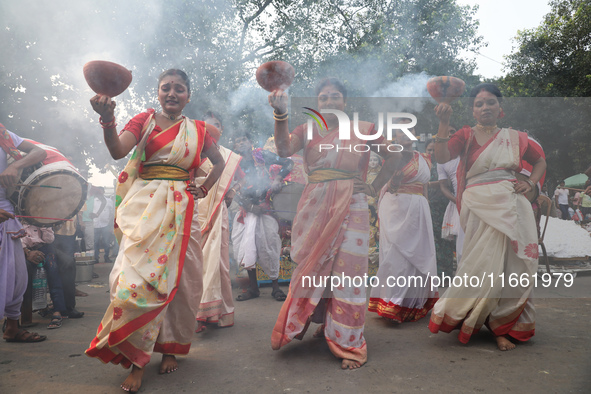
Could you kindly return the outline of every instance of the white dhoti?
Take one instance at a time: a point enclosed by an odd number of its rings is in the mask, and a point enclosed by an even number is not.
[[[240,266],[248,270],[254,269],[257,263],[269,277],[272,281],[278,279],[280,264],[281,242],[279,234],[279,225],[276,219],[268,215],[258,215],[248,212],[244,216],[236,215],[233,225],[232,238],[235,258]],[[240,222],[240,216],[243,220],[243,223]]]

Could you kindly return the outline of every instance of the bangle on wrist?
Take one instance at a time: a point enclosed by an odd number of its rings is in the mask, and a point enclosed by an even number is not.
[[[286,112],[282,114],[277,114],[277,113],[274,109],[273,114],[273,116],[274,120],[279,121],[283,121],[288,119],[288,113],[287,109]]]
[[[115,117],[110,121],[108,122],[104,122],[101,116],[99,119],[99,122],[102,128],[104,129],[108,129],[115,128],[117,125]]]
[[[204,193],[204,197],[208,195],[208,190],[204,185],[200,185],[202,186],[199,186],[199,189]]]
[[[441,137],[437,135],[432,140],[436,143],[446,142],[450,140],[450,137]]]
[[[535,184],[529,179],[525,179],[525,180],[530,186],[532,191],[533,190],[535,189]]]

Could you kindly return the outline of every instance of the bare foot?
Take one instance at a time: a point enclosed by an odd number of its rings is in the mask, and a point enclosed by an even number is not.
[[[498,336],[494,338],[496,339],[498,348],[502,351],[513,350],[516,346],[515,344],[510,341],[507,337],[508,336]]]
[[[141,384],[141,380],[143,376],[144,370],[134,365],[133,365],[131,373],[129,375],[121,385],[121,388],[125,391],[134,393],[140,390]]]
[[[351,370],[360,368],[363,365],[357,361],[347,359],[343,359],[342,363],[341,368],[345,370]]]
[[[197,327],[195,331],[195,333],[199,333],[205,330],[206,330],[206,324],[204,322],[198,321]]]
[[[325,336],[324,332],[325,326],[323,323],[316,331],[313,335],[313,338],[324,338]]]
[[[177,370],[178,368],[178,364],[175,356],[171,355],[163,354],[162,356],[162,360],[160,365],[159,372],[161,374],[168,374],[173,372]]]

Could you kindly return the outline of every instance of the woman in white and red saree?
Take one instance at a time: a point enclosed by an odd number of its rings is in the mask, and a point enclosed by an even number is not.
[[[169,373],[177,369],[176,355],[183,355],[189,352],[197,312],[202,292],[202,253],[200,245],[200,227],[193,214],[197,207],[195,200],[204,197],[217,180],[224,167],[224,163],[206,129],[205,123],[185,118],[181,113],[189,98],[190,88],[188,77],[180,70],[168,70],[161,74],[159,81],[158,96],[163,111],[149,110],[134,117],[118,136],[113,111],[115,104],[108,96],[98,95],[91,99],[92,108],[100,115],[106,144],[114,159],[123,158],[135,146],[135,151],[118,179],[116,194],[116,211],[115,228],[120,244],[119,253],[110,276],[111,302],[86,354],[128,368],[133,365],[132,371],[121,387],[127,391],[139,391],[144,369],[154,351],[163,353],[159,373]],[[200,189],[189,184],[189,171],[200,166],[202,153],[212,162],[214,167]]]
[[[272,348],[277,350],[295,338],[302,339],[311,321],[323,324],[314,336],[323,336],[333,354],[342,360],[342,369],[355,369],[367,361],[367,348],[363,333],[366,307],[365,282],[343,283],[332,289],[331,279],[347,277],[353,279],[367,275],[368,262],[369,220],[366,194],[375,196],[391,175],[400,154],[388,152],[385,145],[379,152],[386,160],[382,169],[372,184],[364,183],[369,159],[369,150],[362,153],[350,148],[356,145],[365,145],[365,141],[353,136],[351,140],[339,140],[339,123],[336,116],[325,115],[326,129],[314,128],[312,140],[306,140],[306,125],[300,125],[289,135],[287,116],[287,95],[278,89],[269,95],[269,102],[274,109],[275,127],[275,140],[279,156],[288,157],[304,148],[304,167],[309,178],[298,206],[292,229],[292,260],[298,265],[292,276],[289,293],[283,305],[272,333]],[[321,80],[316,90],[319,110],[332,109],[345,110],[346,90],[341,82],[333,78]],[[374,124],[366,122],[359,122],[359,130],[366,134],[374,134]],[[321,144],[330,144],[341,149],[320,149]],[[373,144],[389,144],[381,136]]]
[[[439,104],[435,111],[440,120],[435,150],[436,161],[444,163],[460,155],[461,159],[457,174],[458,180],[458,194],[457,199],[461,223],[465,233],[462,262],[455,276],[467,278],[461,286],[451,285],[435,305],[432,312],[429,327],[432,332],[460,330],[459,339],[464,344],[485,324],[494,335],[500,350],[509,350],[516,347],[511,340],[526,341],[535,334],[535,309],[532,301],[534,280],[538,262],[538,240],[536,226],[531,204],[523,194],[531,190],[543,175],[546,167],[545,160],[530,145],[527,134],[516,130],[496,127],[497,120],[503,116],[500,104],[502,99],[500,91],[493,84],[480,84],[471,91],[473,114],[478,124],[473,128],[466,126],[448,139],[449,121],[452,111],[448,104]],[[515,173],[520,171],[522,158],[532,164],[531,176],[525,181],[516,181]],[[526,279],[509,282],[509,278]]]
[[[378,205],[380,228],[380,262],[377,274],[380,286],[372,288],[368,310],[388,319],[399,323],[416,321],[426,316],[436,302],[438,295],[436,286],[431,282],[431,278],[437,274],[436,253],[431,214],[427,198],[427,194],[431,163],[430,156],[412,150],[412,141],[401,132],[397,130],[396,135],[397,142],[404,147],[400,167],[382,191]]]
[[[205,198],[199,200],[198,220],[201,226],[201,230],[203,257],[203,294],[196,318],[198,323],[196,332],[200,332],[206,328],[206,324],[214,324],[220,327],[230,327],[234,325],[234,309],[230,271],[229,247],[230,237],[227,203],[235,194],[237,186],[232,186],[236,171],[240,168],[241,156],[222,146],[218,146],[225,163],[224,171]],[[206,179],[213,166],[207,159],[196,172],[195,184],[200,184]],[[212,136],[217,143],[221,136],[223,129],[221,122],[212,112],[208,112],[205,118],[206,122],[215,126],[220,133]]]

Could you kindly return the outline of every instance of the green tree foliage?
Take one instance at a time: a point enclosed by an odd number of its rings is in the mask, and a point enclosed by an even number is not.
[[[503,93],[508,96],[529,98],[514,101],[514,107],[509,110],[506,122],[516,128],[527,129],[540,141],[547,155],[548,169],[548,178],[554,186],[558,180],[583,171],[591,164],[588,153],[591,149],[591,72],[591,3],[587,0],[551,0],[552,11],[546,15],[541,25],[533,29],[520,31],[516,38],[517,46],[516,51],[507,57],[506,67],[509,71],[507,76],[498,81]]]
[[[506,80],[514,84],[508,91],[520,96],[550,96],[591,97],[591,3],[587,0],[551,0],[552,12],[545,16],[543,23],[537,28],[520,31],[516,38],[517,44],[517,51],[507,57],[507,62],[506,66],[509,71]]]
[[[116,98],[119,129],[135,114],[149,107],[159,108],[156,98],[157,76],[167,68],[181,68],[188,72],[192,82],[192,97],[185,114],[200,119],[206,110],[212,109],[220,114],[227,132],[240,127],[250,129],[262,141],[272,134],[272,119],[265,92],[254,81],[255,69],[266,60],[286,60],[296,69],[296,78],[290,90],[290,95],[309,95],[317,79],[329,74],[346,81],[352,95],[371,95],[408,74],[441,75],[457,75],[471,84],[478,79],[472,75],[475,64],[460,57],[463,51],[478,49],[483,44],[476,32],[478,22],[473,19],[475,8],[459,5],[453,0],[175,0],[161,2],[156,0],[130,1],[105,0],[100,3],[59,0],[47,4],[33,0],[0,3],[0,48],[4,57],[0,69],[0,121],[15,132],[54,146],[75,158],[79,167],[92,162],[100,168],[113,163],[102,141],[102,132],[88,101],[93,94],[82,77],[82,66],[89,60],[111,60],[132,70],[133,80],[128,90]]]

